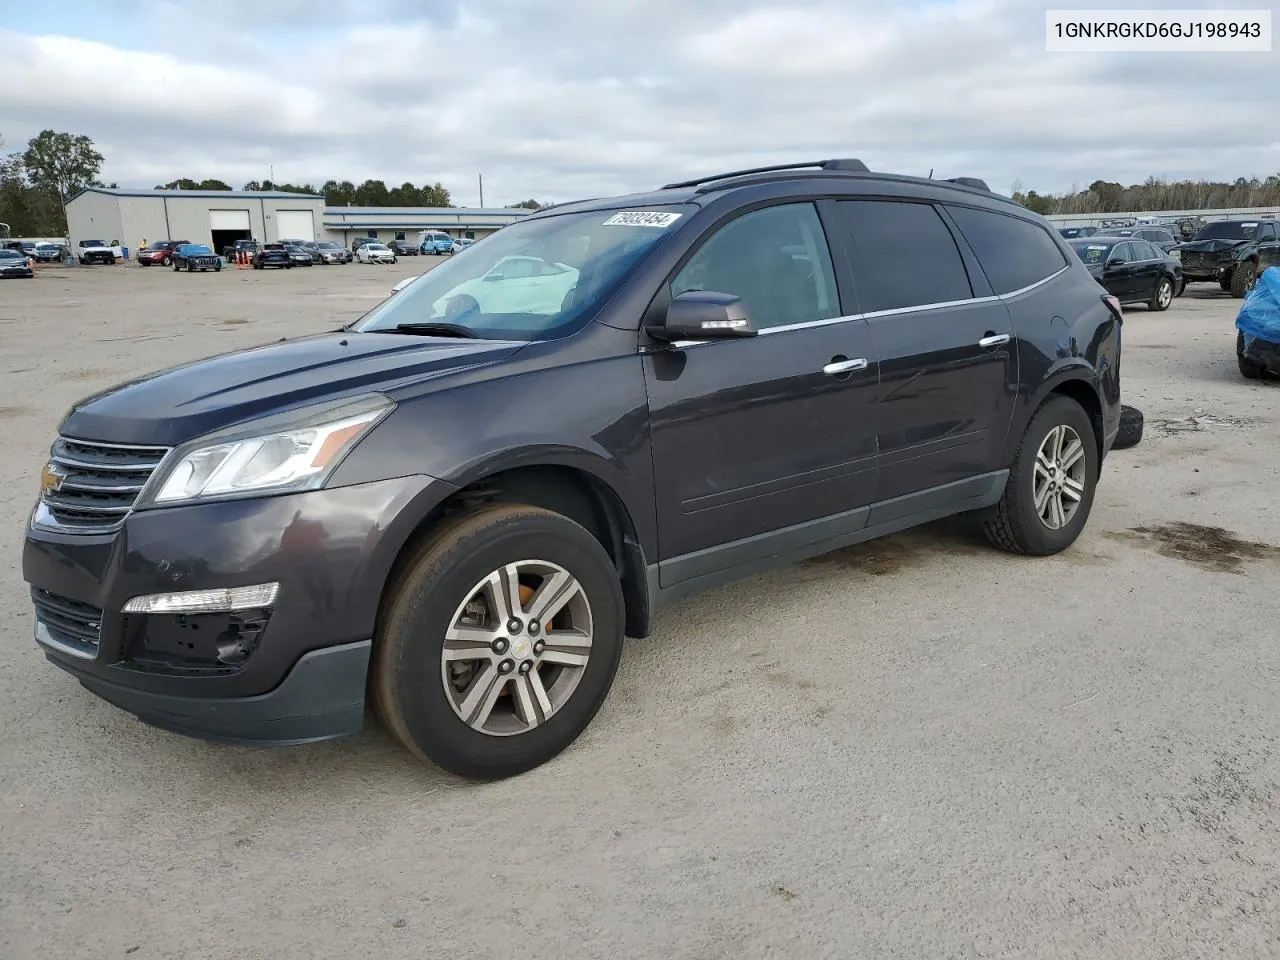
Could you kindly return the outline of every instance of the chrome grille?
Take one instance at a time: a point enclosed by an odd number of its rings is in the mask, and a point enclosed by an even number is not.
[[[96,658],[100,640],[102,612],[99,608],[62,597],[41,589],[32,587],[31,592],[37,623],[37,638],[51,646],[84,659]]]
[[[59,489],[43,491],[37,521],[40,525],[70,533],[99,533],[114,530],[122,524],[147,481],[168,452],[168,448],[147,446],[115,445],[60,437],[52,446],[49,469],[62,477]]]

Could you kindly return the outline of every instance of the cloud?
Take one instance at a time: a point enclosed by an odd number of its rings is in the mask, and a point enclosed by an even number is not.
[[[295,2],[176,7],[164,0],[149,0],[78,28],[74,17],[41,17],[38,22],[69,24],[59,36],[31,27],[0,30],[0,62],[24,82],[9,85],[0,101],[0,130],[12,149],[45,127],[89,134],[107,157],[104,178],[142,187],[181,176],[221,178],[235,184],[265,177],[271,164],[278,180],[319,183],[329,178],[446,183],[458,203],[476,205],[476,175],[483,172],[488,204],[524,199],[562,200],[642,189],[700,172],[831,156],[860,156],[875,170],[981,176],[1003,191],[1016,180],[1043,193],[1102,178],[1137,183],[1150,174],[1224,179],[1280,172],[1280,148],[1260,128],[1271,110],[1269,78],[1280,75],[1278,54],[1208,55],[1046,54],[1043,10],[1008,0],[929,0],[890,5],[856,0],[811,3],[648,0],[472,3],[354,2]]]

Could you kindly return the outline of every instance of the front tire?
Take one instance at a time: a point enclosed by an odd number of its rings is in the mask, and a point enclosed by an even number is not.
[[[984,531],[993,544],[1014,553],[1037,556],[1053,555],[1067,548],[1077,539],[1088,518],[1094,497],[1100,466],[1098,449],[1093,423],[1084,409],[1069,397],[1052,394],[1032,418],[1022,438],[1003,495],[992,517],[984,522]]]
[[[620,660],[624,628],[624,604],[616,568],[596,538],[578,524],[556,513],[524,505],[498,505],[467,514],[441,528],[422,546],[387,593],[375,642],[371,692],[378,712],[394,736],[420,758],[465,778],[489,780],[516,775],[547,762],[568,747],[585,729],[607,696]]]
[[[162,266],[170,266],[173,260],[168,256],[162,257]]]
[[[1149,309],[1156,312],[1162,312],[1168,310],[1174,297],[1174,287],[1173,282],[1168,276],[1162,276],[1156,285],[1148,305]]]
[[[1247,261],[1237,265],[1231,274],[1230,291],[1233,297],[1238,299],[1246,296],[1254,287],[1257,277],[1257,269],[1256,264]]]

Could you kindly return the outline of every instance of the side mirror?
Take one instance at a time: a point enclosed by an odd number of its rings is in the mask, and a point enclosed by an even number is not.
[[[1108,260],[1105,265],[1107,267],[1117,267],[1125,265],[1128,262],[1122,258],[1116,257]]]
[[[756,336],[758,332],[750,318],[743,301],[736,295],[712,291],[689,291],[672,299],[668,305],[662,323],[647,325],[646,332],[656,339],[669,342],[685,340],[732,339]]]

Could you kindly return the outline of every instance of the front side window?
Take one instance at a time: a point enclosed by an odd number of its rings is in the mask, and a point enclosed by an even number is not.
[[[689,291],[713,291],[741,297],[750,317],[758,329],[802,323],[839,316],[840,310],[829,249],[820,219],[812,202],[765,207],[745,214],[724,225],[708,238],[672,281],[670,291],[673,297]],[[485,243],[490,243],[512,227],[507,227]]]
[[[1048,232],[1036,223],[1018,217],[977,208],[948,205],[947,209],[976,256],[994,291],[999,295],[1007,294],[1035,284],[1053,275],[1068,265],[1063,253]]]
[[[875,312],[972,299],[973,292],[965,265],[950,229],[932,205],[902,201],[852,200],[838,202],[839,222],[851,238],[854,276],[860,308],[863,312]]]
[[[680,226],[695,208],[682,204],[628,211],[600,210],[539,217],[512,223],[463,255],[445,261],[377,306],[353,327],[361,332],[448,332],[490,339],[531,340],[554,339],[576,331],[608,299],[637,264]]]

